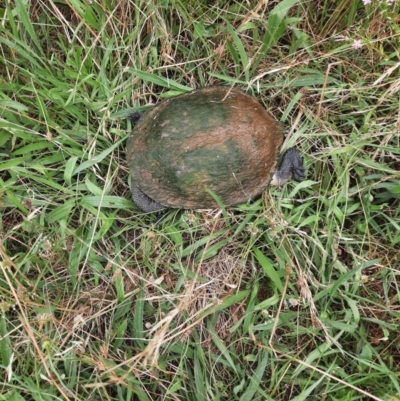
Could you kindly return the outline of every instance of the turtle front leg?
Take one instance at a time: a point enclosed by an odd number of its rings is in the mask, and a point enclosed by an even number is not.
[[[129,115],[128,115],[127,119],[131,121],[134,124],[136,124],[139,120],[141,118],[142,114],[141,112],[136,112],[138,111],[134,112]]]
[[[132,176],[131,178],[131,179],[132,198],[135,204],[143,211],[148,213],[157,211],[165,209],[165,207],[152,199],[137,187],[133,180]]]
[[[302,159],[298,150],[294,148],[289,148],[284,154],[281,161],[280,165],[277,170],[276,170],[270,183],[270,185],[278,186],[282,185],[292,178],[297,181],[301,181],[305,175],[305,168],[303,164]]]

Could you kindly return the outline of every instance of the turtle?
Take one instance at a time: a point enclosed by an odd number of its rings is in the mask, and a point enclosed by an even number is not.
[[[283,154],[280,166],[276,169],[278,157],[283,140],[283,129],[273,116],[253,97],[239,89],[221,86],[213,86],[195,90],[160,102],[151,109],[142,115],[136,114],[132,116],[135,126],[127,142],[127,159],[130,171],[132,198],[136,205],[145,212],[153,212],[168,208],[191,209],[206,209],[218,207],[214,193],[226,207],[245,202],[258,195],[269,185],[281,185],[292,178],[298,181],[303,179],[305,171],[301,157],[297,149],[291,147]]]

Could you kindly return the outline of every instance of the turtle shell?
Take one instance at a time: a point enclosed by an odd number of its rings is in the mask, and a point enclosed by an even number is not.
[[[214,192],[226,206],[242,203],[261,193],[268,184],[275,169],[279,152],[283,139],[283,133],[280,124],[252,97],[239,90],[225,87],[210,87],[193,91],[161,102],[141,117],[127,143],[127,156],[131,175],[136,185],[147,195],[162,205],[172,208],[199,209],[216,207],[217,204],[208,190]]]

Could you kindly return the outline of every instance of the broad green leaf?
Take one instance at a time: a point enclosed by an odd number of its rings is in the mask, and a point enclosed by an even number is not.
[[[51,224],[58,221],[66,218],[69,214],[71,210],[74,206],[76,201],[74,200],[76,199],[72,199],[67,201],[62,205],[57,207],[49,213],[46,216],[46,220],[48,224]]]
[[[231,295],[223,300],[216,310],[216,311],[220,311],[227,308],[232,305],[240,302],[245,298],[251,293],[251,290],[244,290],[239,292],[238,292]]]
[[[0,108],[13,109],[19,111],[28,111],[29,109],[28,107],[16,101],[8,100],[0,100]]]
[[[132,201],[126,199],[121,197],[115,196],[105,195],[107,196],[91,196],[83,197],[80,202],[81,205],[87,205],[95,207],[115,208],[118,209],[130,209],[133,205]]]
[[[242,72],[244,72],[246,81],[250,80],[249,79],[249,59],[246,52],[242,42],[237,34],[233,28],[231,24],[227,23],[227,29],[233,40],[237,50],[238,50],[242,66]]]
[[[227,348],[225,344],[218,335],[215,330],[215,327],[211,324],[211,320],[209,320],[207,326],[208,331],[211,336],[212,340],[221,353],[221,358],[223,358],[231,368],[235,374],[238,374],[236,366],[231,357],[229,349]]]
[[[18,158],[14,158],[3,163],[0,163],[0,171],[6,171],[11,169],[24,163],[27,158],[28,157],[22,157]]]
[[[194,365],[193,369],[194,373],[194,377],[196,385],[196,401],[207,401],[208,399],[205,384],[205,380],[203,376],[204,372],[204,359],[201,357],[205,355],[204,354],[202,349],[198,349],[201,347],[196,347],[196,351],[194,353]]]
[[[39,69],[43,68],[43,65],[39,65],[44,63],[42,60],[37,60],[35,59],[39,57],[33,52],[33,50],[28,48],[26,44],[23,43],[16,40],[14,42],[4,38],[0,35],[0,43],[2,43],[6,46],[14,50],[16,54],[18,54],[24,59],[28,62],[32,64],[33,67]],[[34,75],[33,72],[29,72],[29,75]]]
[[[226,245],[230,240],[231,239],[223,239],[219,241],[210,245],[209,246],[198,253],[195,259],[195,262],[199,262],[201,260],[206,260],[211,258],[217,255],[218,251]]]
[[[47,149],[50,151],[54,151],[54,146],[51,142],[42,140],[41,141],[35,142],[19,148],[12,152],[13,156],[23,155],[27,155],[29,153],[33,153],[35,154],[42,150]]]
[[[255,368],[254,372],[250,377],[250,382],[247,388],[243,394],[240,398],[240,401],[250,401],[254,399],[253,397],[260,386],[260,384],[264,377],[264,373],[267,366],[269,360],[269,356],[267,351],[263,351],[260,356],[257,367]]]
[[[65,182],[69,185],[71,185],[73,172],[75,168],[76,163],[78,159],[78,157],[77,156],[74,156],[70,157],[65,166],[64,174],[64,178]]]
[[[36,46],[36,50],[42,53],[42,49],[40,45],[36,34],[36,30],[34,28],[32,24],[31,19],[26,9],[26,6],[22,0],[15,0],[16,10],[17,8],[19,18],[22,24],[28,33],[30,38],[34,43]],[[30,3],[28,3],[28,6],[30,6]]]
[[[119,147],[124,140],[120,140],[113,145],[109,148],[105,150],[91,159],[84,162],[80,165],[76,167],[72,174],[73,177],[75,175],[82,171],[87,169],[94,165],[99,163],[104,159],[118,147]]]
[[[269,277],[271,280],[280,291],[283,292],[283,285],[281,279],[281,278],[274,268],[271,262],[258,248],[254,247],[253,246],[253,251],[255,256],[259,262],[263,270],[267,277]]]
[[[375,169],[379,171],[383,171],[392,174],[399,174],[399,171],[398,171],[387,166],[369,159],[358,159],[357,162],[358,164],[371,168]]]
[[[132,336],[139,347],[143,349],[146,343],[145,338],[144,325],[145,327],[144,316],[144,292],[141,288],[138,294],[135,304],[135,311],[133,319],[133,329]]]
[[[193,88],[187,87],[167,78],[150,73],[141,71],[139,70],[131,69],[130,67],[129,72],[130,72],[135,75],[142,79],[143,81],[147,82],[151,82],[160,86],[173,89],[184,93],[185,92],[190,92],[194,89]]]
[[[86,175],[85,179],[85,183],[88,189],[93,195],[98,196],[102,196],[104,191],[103,190],[103,189],[99,187],[91,181],[89,175]]]
[[[113,343],[113,347],[115,351],[116,350],[120,348],[123,343],[125,335],[126,330],[128,325],[128,319],[126,318],[121,321],[118,321],[117,326],[117,328],[115,336],[116,337]]]

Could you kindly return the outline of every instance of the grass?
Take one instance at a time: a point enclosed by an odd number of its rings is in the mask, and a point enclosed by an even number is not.
[[[0,6],[0,309],[0,400],[251,400],[399,400],[400,388],[400,234],[399,3],[375,0],[365,5],[359,0],[261,1],[97,0],[93,1],[13,0]],[[141,213],[130,199],[124,144],[132,128],[128,114],[191,89],[211,85],[233,85],[250,92],[287,127],[285,148],[294,145],[303,153],[308,178],[301,183],[291,182],[283,189],[270,189],[253,202],[222,210],[192,211],[170,210],[160,222],[160,215]]]

